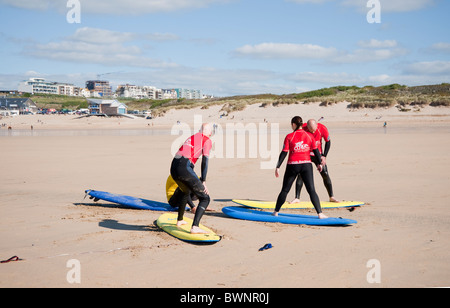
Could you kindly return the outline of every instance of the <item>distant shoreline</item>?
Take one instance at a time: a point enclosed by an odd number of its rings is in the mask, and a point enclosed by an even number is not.
[[[259,123],[268,125],[278,123],[281,128],[289,127],[289,122],[292,117],[298,115],[302,117],[304,121],[313,118],[321,121],[332,127],[348,126],[373,127],[382,127],[386,121],[389,127],[416,126],[418,121],[425,123],[430,126],[438,126],[450,123],[450,107],[434,107],[428,106],[409,111],[402,111],[396,107],[349,109],[348,102],[343,102],[325,106],[318,103],[277,105],[277,106],[270,105],[262,107],[262,103],[247,105],[240,110],[229,113],[224,111],[224,105],[217,105],[206,108],[200,107],[189,109],[170,109],[160,116],[152,119],[137,117],[116,118],[90,117],[80,118],[76,115],[21,115],[13,117],[4,117],[0,120],[0,124],[4,124],[0,131],[6,131],[9,126],[14,130],[34,131],[41,130],[135,130],[144,130],[148,131],[165,130],[170,131],[177,123],[192,126],[196,120],[196,116],[203,122],[215,123],[219,125],[225,125],[233,123]]]

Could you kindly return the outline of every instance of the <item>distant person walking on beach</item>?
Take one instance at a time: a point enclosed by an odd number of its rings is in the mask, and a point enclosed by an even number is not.
[[[291,120],[291,125],[294,132],[287,135],[284,142],[284,146],[279,158],[279,160],[275,172],[275,176],[279,178],[279,169],[289,152],[288,161],[284,177],[282,189],[278,197],[274,214],[272,215],[277,216],[280,210],[285,202],[292,185],[297,177],[301,178],[305,185],[311,200],[320,219],[324,219],[328,217],[323,214],[319,198],[315,190],[314,184],[313,171],[310,152],[314,152],[315,156],[320,160],[321,156],[313,136],[308,132],[302,129],[303,121],[301,117],[297,116]],[[318,164],[319,171],[322,171],[322,165]]]
[[[334,197],[333,188],[327,165],[326,158],[328,154],[331,147],[331,140],[329,132],[326,126],[322,124],[317,123],[313,118],[303,125],[303,130],[312,134],[315,140],[318,149],[321,155],[321,160],[311,151],[311,159],[317,166],[321,164],[323,168],[320,172],[323,179],[323,182],[327,190],[329,197],[330,202],[341,202]],[[299,203],[300,195],[303,184],[302,178],[298,177],[296,184],[296,198],[290,203]],[[325,149],[323,150],[322,140],[326,141],[325,142]]]
[[[191,192],[199,199],[199,203],[196,209],[193,224],[191,230],[191,234],[207,233],[199,228],[200,221],[210,202],[209,192],[205,184],[208,168],[210,151],[212,147],[212,140],[209,138],[212,134],[212,127],[208,124],[203,124],[200,132],[187,139],[176,154],[172,162],[170,172],[172,177],[184,195],[178,200],[178,219],[177,226],[181,226],[185,224],[184,217],[185,208]],[[201,171],[201,175],[200,180],[194,171],[194,166],[200,156],[202,156]]]

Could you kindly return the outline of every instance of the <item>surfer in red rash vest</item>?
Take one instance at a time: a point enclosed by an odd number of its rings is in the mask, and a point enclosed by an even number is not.
[[[292,185],[297,177],[301,177],[310,196],[311,201],[313,204],[320,219],[329,218],[323,214],[319,198],[315,190],[312,164],[310,156],[310,152],[313,151],[320,161],[321,155],[316,144],[314,137],[309,133],[303,130],[302,127],[303,121],[301,117],[297,116],[291,120],[291,125],[294,132],[286,136],[284,143],[283,151],[281,152],[274,176],[279,177],[279,169],[289,152],[288,164],[285,172],[282,189],[278,197],[275,210],[273,215],[278,217],[278,213],[285,202]],[[322,165],[319,163],[318,169],[322,172]]]
[[[323,181],[328,193],[330,202],[337,202],[337,203],[341,202],[334,197],[333,189],[331,180],[326,162],[326,158],[330,149],[331,145],[331,141],[328,129],[325,125],[318,123],[314,119],[310,119],[307,123],[303,124],[303,130],[304,130],[312,134],[316,142],[318,148],[321,155],[321,162],[317,159],[313,152],[311,152],[311,160],[317,165],[322,164],[323,166],[322,170],[320,173],[322,177]],[[303,182],[299,176],[296,183],[296,198],[290,203],[300,203],[300,194],[303,184]],[[322,140],[326,141],[325,142],[325,148],[323,152]]]
[[[209,157],[212,146],[212,142],[209,137],[213,134],[210,124],[203,124],[200,132],[188,138],[184,144],[180,148],[173,159],[170,172],[174,180],[184,195],[178,202],[178,219],[177,226],[181,226],[187,223],[183,219],[185,209],[190,193],[195,194],[199,200],[191,230],[192,234],[208,233],[199,228],[200,221],[210,202],[209,192],[205,184],[208,169]],[[194,171],[194,166],[200,156],[202,156],[201,171],[201,175],[200,180]]]

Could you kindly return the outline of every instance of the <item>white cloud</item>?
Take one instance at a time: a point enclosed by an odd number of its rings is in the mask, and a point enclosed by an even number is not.
[[[431,61],[429,62],[420,62],[408,64],[402,66],[402,70],[404,74],[415,75],[434,75],[445,76],[450,79],[450,61]]]
[[[141,48],[135,45],[127,45],[123,43],[134,41],[142,36],[150,38],[155,34],[136,35],[132,33],[118,32],[94,28],[80,28],[72,35],[57,41],[46,43],[32,43],[26,46],[23,53],[30,56],[43,59],[53,60],[66,62],[85,63],[91,63],[107,65],[115,65],[135,67],[157,68],[162,67],[176,67],[176,63],[169,63],[154,59],[144,55]]]
[[[332,1],[336,1],[334,0],[285,0],[288,2],[292,2],[301,4],[308,3],[318,4]]]
[[[424,66],[422,70],[411,71],[409,72],[405,71],[398,74],[391,75],[387,74],[371,75],[365,76],[357,74],[351,74],[343,72],[339,73],[307,72],[303,72],[289,75],[285,77],[288,82],[294,82],[299,83],[302,85],[311,85],[316,88],[343,85],[349,85],[364,86],[369,85],[378,86],[396,83],[412,86],[438,84],[445,82],[450,82],[450,72],[447,71],[446,75],[433,75],[433,72],[427,71]]]
[[[380,0],[382,12],[407,12],[419,10],[423,9],[432,5],[435,3],[435,0]],[[345,6],[352,6],[357,8],[362,11],[367,12],[368,8],[367,7],[367,1],[363,0],[344,0],[340,3]]]
[[[239,57],[245,57],[259,59],[320,59],[327,63],[343,64],[346,63],[354,63],[373,62],[386,60],[407,54],[407,50],[400,48],[388,48],[397,46],[397,42],[393,40],[379,41],[374,39],[369,41],[362,41],[358,44],[366,48],[349,51],[339,50],[333,47],[323,47],[318,45],[306,44],[276,43],[264,43],[256,45],[246,45],[235,50],[232,54]]]
[[[86,1],[80,0],[82,13],[110,14],[125,15],[139,15],[153,13],[167,12],[190,9],[196,9],[203,8],[218,3],[225,3],[230,0],[135,0],[131,1],[115,0],[95,0]],[[42,10],[55,9],[61,13],[65,13],[68,11],[67,6],[67,1],[61,0],[0,0],[0,4],[4,4],[15,7],[34,10]]]
[[[36,0],[32,1],[26,0],[0,0],[0,4],[3,4],[19,8],[35,10],[46,10],[50,8],[50,6],[53,6],[58,1],[44,0]]]
[[[97,44],[114,44],[126,42],[134,40],[136,36],[136,34],[131,33],[111,31],[103,29],[93,28],[88,27],[84,27],[76,30],[76,32],[71,36],[67,39],[74,40],[80,42],[90,43]]]
[[[334,48],[328,48],[316,45],[308,44],[275,43],[264,43],[256,45],[246,45],[235,50],[233,55],[244,57],[249,57],[267,59],[321,59],[331,57],[337,55],[337,50]]]
[[[68,39],[82,42],[98,44],[103,44],[122,43],[137,40],[165,41],[172,40],[176,40],[180,38],[177,35],[168,33],[152,33],[142,34],[126,32],[119,32],[96,28],[84,27],[76,30],[75,34],[69,37]]]
[[[446,54],[450,54],[450,43],[442,42],[434,44],[427,50],[433,53],[439,53]]]
[[[320,84],[329,86],[342,85],[350,85],[359,84],[363,81],[362,77],[356,74],[351,74],[343,72],[341,73],[332,73],[310,72],[300,72],[302,73],[297,73],[286,76],[286,79],[292,81],[303,83],[307,83]]]
[[[342,64],[347,63],[345,64],[354,63],[366,63],[382,61],[392,59],[401,56],[405,55],[408,51],[405,49],[400,48],[392,49],[382,48],[384,49],[359,49],[352,52],[348,52],[329,60],[332,62]]]
[[[398,44],[396,40],[388,40],[382,41],[374,39],[370,39],[372,40],[364,41],[359,41],[358,44],[360,47],[367,48],[392,48],[397,47]]]
[[[382,12],[406,12],[420,10],[430,6],[434,4],[436,0],[380,0]],[[319,4],[331,2],[339,2],[343,6],[356,7],[359,11],[367,13],[368,9],[367,6],[368,0],[284,0],[290,2],[301,4]]]

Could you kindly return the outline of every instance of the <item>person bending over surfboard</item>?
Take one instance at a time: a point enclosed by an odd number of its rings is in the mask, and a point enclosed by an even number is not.
[[[321,154],[321,162],[317,159],[313,152],[310,153],[311,159],[316,165],[322,164],[323,168],[320,173],[322,177],[323,181],[328,193],[330,202],[337,202],[337,203],[341,202],[334,197],[333,189],[331,180],[326,162],[326,158],[330,149],[331,145],[331,141],[328,129],[325,125],[318,123],[313,119],[309,119],[307,123],[303,124],[303,130],[312,134],[316,142],[316,144]],[[298,176],[296,184],[296,195],[295,199],[291,202],[292,204],[299,203],[300,195],[303,184],[302,178]],[[322,140],[325,140],[325,147],[324,151],[322,151]]]
[[[171,175],[168,176],[166,183],[166,194],[168,202],[172,207],[177,208],[179,203],[184,196],[184,194],[173,179]],[[187,200],[187,205],[191,208],[191,212],[195,215],[196,208],[195,204],[192,202],[199,199],[191,192]]]
[[[191,230],[192,234],[207,233],[199,227],[200,221],[210,202],[209,192],[205,184],[207,175],[210,151],[212,147],[212,142],[210,138],[212,131],[210,124],[203,124],[200,132],[187,139],[176,154],[172,162],[170,172],[172,177],[175,181],[180,189],[183,193],[183,197],[179,199],[178,208],[178,216],[177,227],[187,223],[183,220],[185,208],[191,192],[199,199],[199,203],[195,212],[195,216]],[[200,180],[194,171],[194,166],[200,156],[202,156],[201,171],[201,175]]]
[[[314,183],[312,163],[311,161],[310,152],[314,152],[319,161],[321,160],[321,156],[314,138],[311,134],[302,129],[303,121],[301,117],[297,116],[291,120],[291,125],[294,132],[287,135],[284,142],[284,146],[279,158],[279,160],[275,171],[275,175],[278,179],[281,166],[289,152],[288,161],[284,177],[282,189],[278,197],[275,210],[273,215],[277,216],[283,205],[286,201],[287,196],[296,178],[299,176],[305,184],[307,190],[310,196],[311,201],[320,219],[329,218],[323,214],[319,198],[315,190]],[[322,164],[319,164],[318,168],[321,173],[323,165]]]
[[[183,198],[184,194],[173,179],[171,175],[168,176],[166,183],[166,195],[168,202],[172,207],[177,208],[180,201],[180,198]],[[192,192],[191,192],[188,198],[187,203],[187,204],[190,208],[192,213],[195,214],[197,207],[194,203],[194,201],[198,201],[198,199],[196,195]],[[215,211],[213,210],[208,207],[206,211]]]

